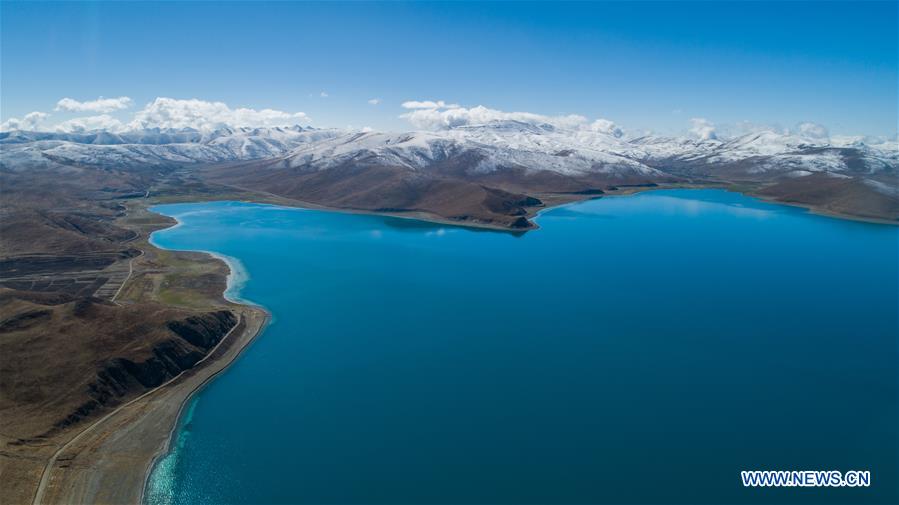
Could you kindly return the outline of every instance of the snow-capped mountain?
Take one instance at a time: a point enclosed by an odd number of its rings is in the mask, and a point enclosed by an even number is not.
[[[210,132],[202,132],[191,129],[174,130],[157,128],[119,133],[100,131],[85,133],[62,133],[17,131],[0,133],[0,167],[15,170],[62,165],[120,167],[139,165],[149,166],[253,160],[281,156],[302,145],[317,142],[338,135],[339,131],[297,127],[289,127],[221,129]]]
[[[17,131],[0,133],[0,166],[10,171],[58,165],[119,167],[271,160],[274,166],[316,171],[349,164],[423,170],[451,166],[477,175],[512,169],[529,173],[548,172],[563,176],[605,175],[610,177],[651,178],[672,174],[694,173],[709,176],[739,173],[750,178],[779,175],[797,177],[814,173],[875,175],[895,171],[899,164],[899,151],[895,141],[873,142],[869,139],[845,138],[836,142],[768,131],[755,132],[727,139],[698,139],[683,137],[645,136],[627,139],[607,132],[561,128],[552,125],[513,121],[498,121],[485,124],[460,126],[444,130],[392,133],[295,127],[285,128],[241,128],[210,131],[146,129],[122,133],[99,131],[79,134]]]
[[[749,178],[780,176],[799,177],[818,172],[836,176],[848,174],[866,174],[870,175],[894,173],[899,165],[899,149],[896,142],[876,138],[870,145],[859,139],[832,142],[826,139],[814,139],[771,131],[750,132],[733,138],[699,140],[688,138],[656,137],[652,136],[636,138],[630,141],[645,150],[647,157],[640,159],[654,166],[665,166],[680,172],[685,169],[691,173],[713,176],[717,174],[731,176],[737,173]]]
[[[413,170],[422,170],[459,160],[466,160],[466,171],[482,174],[511,168],[532,171],[544,171],[573,176],[593,173],[650,176],[662,175],[658,171],[634,159],[634,150],[632,146],[610,135],[594,133],[587,137],[581,132],[560,131],[548,124],[536,125],[513,121],[504,121],[486,125],[464,126],[442,131],[424,131],[394,134],[370,132],[353,132],[297,147],[284,157],[283,163],[291,167],[319,170],[351,163],[404,167]]]
[[[616,191],[627,186],[678,183],[740,185],[741,190],[792,203],[802,203],[833,213],[892,221],[899,219],[899,151],[894,140],[859,138],[828,139],[766,131],[725,138],[704,139],[650,135],[628,138],[616,129],[565,128],[549,123],[503,120],[437,130],[390,133],[340,129],[286,128],[229,128],[212,131],[151,129],[117,133],[99,131],[77,134],[17,131],[0,134],[0,174],[9,186],[69,184],[93,198],[116,198],[159,191],[186,195],[198,189],[213,194],[220,190],[256,192],[325,206],[391,212],[422,212],[456,221],[522,229],[534,226],[526,218],[546,194],[561,200]]]

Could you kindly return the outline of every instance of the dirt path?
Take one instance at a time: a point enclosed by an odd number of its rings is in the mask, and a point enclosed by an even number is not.
[[[112,302],[118,305],[122,305],[116,301],[117,298],[133,274],[134,270],[134,261],[144,255],[144,251],[142,249],[139,255],[134,257],[129,260],[129,270],[128,274],[119,287],[111,299]]]

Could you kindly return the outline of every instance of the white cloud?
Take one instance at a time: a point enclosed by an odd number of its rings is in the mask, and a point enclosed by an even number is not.
[[[831,139],[827,126],[811,122],[798,123],[794,128],[786,128],[776,123],[761,123],[745,120],[735,123],[717,124],[706,122],[707,126],[712,127],[716,138],[730,138],[748,134],[768,132],[778,135],[797,135],[808,140],[825,141]],[[694,118],[694,128],[690,131],[698,135],[696,131],[697,126],[703,127],[702,123],[697,124],[695,120],[700,118]]]
[[[822,141],[827,141],[831,138],[827,126],[811,122],[798,123],[794,128],[786,128],[776,123],[762,123],[745,120],[732,123],[715,124],[704,118],[692,118],[690,132],[693,136],[703,139],[722,139],[733,138],[745,135],[763,133],[767,132],[776,135],[796,135],[807,140]]]
[[[363,126],[365,127],[362,127],[361,131],[365,133],[372,132],[373,130],[372,128],[368,126]]]
[[[586,117],[579,115],[550,116],[527,112],[506,112],[482,106],[467,108],[441,101],[408,101],[401,104],[405,109],[413,109],[399,116],[409,121],[414,127],[426,129],[445,129],[468,125],[484,124],[499,121],[515,121],[538,125],[547,124],[557,128],[566,129],[592,131],[619,137],[623,136],[624,131],[613,122],[606,119],[598,119],[590,123]]]
[[[136,113],[128,126],[133,129],[150,128],[193,128],[199,130],[212,130],[225,127],[289,126],[310,121],[304,112],[291,113],[272,109],[260,109],[240,108],[232,109],[222,102],[212,102],[195,99],[187,100],[159,97]]]
[[[380,104],[381,100],[380,98],[373,98],[367,101],[371,105],[376,105]]]
[[[104,130],[113,132],[125,130],[125,126],[121,121],[106,114],[76,118],[61,122],[55,125],[54,129],[59,132],[74,133],[81,133],[96,130]]]
[[[96,100],[82,102],[67,97],[62,99],[57,102],[55,110],[59,111],[74,112],[85,112],[106,113],[127,108],[131,106],[132,102],[131,98],[123,96],[116,98],[105,98],[101,97]]]
[[[327,98],[329,96],[327,92],[323,91],[321,91],[319,96],[322,98]]]
[[[441,100],[437,101],[406,101],[402,103],[402,107],[408,109],[432,109],[455,108],[459,108],[459,104],[448,104]]]
[[[690,121],[692,126],[689,131],[694,135],[703,140],[717,139],[715,125],[704,118],[691,118]]]
[[[622,129],[612,121],[600,118],[596,120],[588,126],[589,130],[608,134],[617,138],[622,137],[624,133]]]
[[[797,127],[798,131],[801,136],[812,139],[820,139],[825,140],[829,138],[829,131],[825,126],[811,122],[802,122]]]
[[[46,113],[38,111],[34,111],[25,115],[23,119],[23,123],[27,126],[31,128],[35,127],[50,115]]]
[[[0,131],[22,130],[29,131],[37,130],[40,123],[50,115],[39,111],[35,111],[27,114],[21,119],[13,117],[2,123],[0,123]]]
[[[564,128],[576,128],[585,124],[587,120],[583,116],[575,115],[551,117],[527,112],[506,112],[481,106],[469,108],[457,107],[443,109],[439,108],[426,108],[415,106],[412,111],[400,116],[419,128],[430,129],[444,129],[467,125],[482,124],[498,121],[518,121],[533,124],[549,124]],[[423,103],[416,101],[416,106]]]

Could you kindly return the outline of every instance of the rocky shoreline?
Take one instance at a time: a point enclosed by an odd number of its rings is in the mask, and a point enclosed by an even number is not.
[[[158,458],[166,453],[181,411],[195,392],[228,367],[264,328],[269,316],[261,309],[248,307],[242,315],[239,325],[227,339],[197,367],[192,368],[174,380],[129,403],[92,425],[61,452],[52,468],[44,486],[35,498],[34,503],[136,503],[141,502],[148,476]]]

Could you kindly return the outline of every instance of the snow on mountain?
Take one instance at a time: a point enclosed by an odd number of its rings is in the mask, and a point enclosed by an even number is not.
[[[392,134],[369,132],[365,133],[353,132],[294,149],[284,160],[289,166],[317,170],[325,169],[351,162],[405,167],[414,170],[418,170],[464,158],[471,173],[482,173],[511,168],[533,171],[549,171],[567,175],[575,175],[593,172],[622,174],[657,175],[658,171],[632,158],[634,147],[608,134],[596,132],[575,132],[557,129],[550,125],[537,125],[514,121],[502,121],[481,125],[465,125],[446,130]]]
[[[84,133],[60,133],[16,131],[0,133],[0,166],[12,169],[35,168],[65,164],[122,167],[139,164],[154,166],[165,164],[206,163],[260,159],[280,156],[303,144],[318,142],[338,134],[338,130],[325,130],[296,127],[286,127],[225,129],[203,132],[191,129],[149,129],[118,133],[99,131]]]
[[[699,167],[712,172],[718,167],[737,167],[748,174],[774,172],[796,177],[816,172],[841,173],[879,173],[899,168],[899,153],[895,140],[846,137],[831,140],[767,131],[755,132],[727,139],[699,139],[684,137],[646,136],[629,139],[608,132],[565,128],[543,123],[505,120],[433,131],[387,133],[295,127],[227,128],[206,132],[190,129],[148,129],[117,133],[98,131],[83,133],[59,133],[16,131],[0,133],[0,167],[15,170],[59,165],[126,166],[136,164],[154,165],[271,159],[280,165],[310,170],[322,170],[350,163],[402,167],[413,170],[460,166],[472,173],[487,173],[498,170],[548,171],[571,176],[586,174],[651,177],[665,174],[666,166]]]
[[[899,168],[899,155],[894,142],[880,140],[874,145],[865,144],[864,139],[856,138],[851,142],[832,142],[827,139],[813,138],[770,131],[759,131],[727,139],[698,140],[687,138],[649,136],[634,139],[630,142],[643,148],[649,157],[641,158],[654,166],[666,163],[688,164],[706,167],[713,171],[715,167],[738,166],[749,175],[770,172],[788,173],[795,177],[816,172],[840,173],[844,172],[879,173]]]

